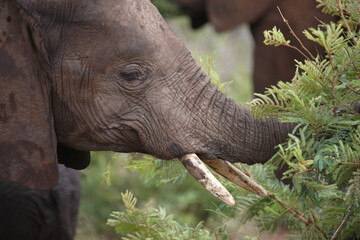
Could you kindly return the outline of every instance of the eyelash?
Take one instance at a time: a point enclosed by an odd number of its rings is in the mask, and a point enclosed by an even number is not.
[[[121,73],[120,76],[125,80],[130,82],[133,81],[137,80],[141,80],[141,73],[139,71],[133,70],[135,71],[131,71],[126,73]]]
[[[115,84],[120,87],[125,89],[132,90],[141,86],[145,81],[147,79],[150,77],[150,71],[147,70],[149,70],[146,66],[138,64],[132,63],[134,64],[129,64],[116,67],[115,67],[111,73],[112,76],[115,80]]]

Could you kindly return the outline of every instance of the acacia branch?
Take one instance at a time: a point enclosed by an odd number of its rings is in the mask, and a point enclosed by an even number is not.
[[[290,213],[296,218],[302,222],[306,224],[306,226],[310,226],[314,223],[313,222],[310,218],[309,220],[307,219],[303,216],[304,214],[286,205],[284,202],[277,198],[276,197],[274,194],[271,194],[270,197],[271,197],[276,201]]]
[[[337,1],[339,12],[340,10],[340,16],[344,23],[354,42],[357,46],[357,42],[354,35],[353,34],[345,18],[341,4],[341,0],[339,0]]]
[[[310,52],[303,44],[302,42],[297,36],[291,27],[288,21],[283,15],[279,7],[278,8],[278,9],[283,20],[289,29],[291,33],[296,39],[304,50],[310,55],[313,60],[315,60],[315,58]],[[343,20],[355,43],[357,43],[357,42],[354,37],[347,22],[344,17],[342,8],[341,7],[341,0],[339,0],[338,3],[339,10],[341,11],[341,16]],[[287,44],[281,44],[283,45],[291,48],[297,51],[308,60],[310,60],[308,56],[301,51],[297,47]],[[360,95],[360,92],[350,87],[351,86],[346,85],[347,88],[357,94]],[[342,83],[343,83],[340,79],[339,81]],[[359,10],[360,12],[360,8],[359,6]],[[328,80],[331,80],[328,78],[327,76]]]
[[[315,58],[305,46],[304,46],[302,42],[295,33],[291,27],[288,21],[283,15],[279,7],[277,7],[284,22],[287,26],[289,28],[290,32],[295,38],[299,43],[301,46],[314,61],[315,59]],[[309,59],[308,57],[305,58]]]
[[[359,70],[354,62],[355,61],[351,61],[351,63],[353,66],[359,79],[360,79],[360,75]],[[349,57],[350,59],[351,57],[351,56],[348,49],[345,47],[345,49]]]
[[[315,223],[314,223],[313,219],[306,219],[303,213],[287,205],[281,200],[277,198],[274,194],[264,188],[252,178],[244,173],[239,169],[230,163],[226,161],[216,160],[207,160],[203,158],[202,160],[217,173],[226,178],[232,182],[246,190],[258,195],[264,198],[268,197],[272,198],[288,212],[294,216],[297,219],[302,222],[308,227],[314,224],[315,228],[321,233],[322,233],[325,239],[329,239],[328,238],[322,229]]]
[[[300,49],[295,46],[288,44],[281,44],[284,46],[289,47],[296,50],[298,52],[308,60],[310,61],[309,57],[304,54]]]
[[[278,11],[279,11],[282,18],[284,22],[287,26],[289,29],[291,34],[294,36],[301,46],[313,60],[317,60],[316,59],[310,52],[303,44],[302,42],[297,36],[291,27],[288,21],[283,15],[279,7],[278,6]],[[287,44],[281,44],[283,45],[291,48],[296,50],[297,51],[308,60],[311,62],[311,59],[299,49],[297,47]],[[324,74],[324,77],[331,82],[331,80],[329,77]],[[319,81],[315,79],[319,84],[323,87],[323,84]],[[314,63],[315,68],[317,68],[321,73],[321,69],[319,69]]]
[[[314,223],[311,219],[309,220],[304,217],[304,214],[292,208],[279,199],[272,193],[264,188],[252,178],[244,173],[239,169],[234,166],[230,163],[226,161],[216,160],[209,160],[203,159],[203,161],[215,171],[237,185],[246,190],[262,197],[271,197],[283,207],[287,211],[293,215],[297,219],[302,222],[306,224],[306,226],[310,226]]]
[[[359,91],[352,88],[346,84],[345,83],[346,88],[347,88],[353,92],[359,95],[360,95],[360,92]],[[338,80],[341,84],[345,84],[344,83],[342,80],[338,79]]]
[[[337,229],[331,239],[331,240],[335,240],[340,233],[342,231],[352,212],[353,207],[354,203],[352,203],[346,215]]]

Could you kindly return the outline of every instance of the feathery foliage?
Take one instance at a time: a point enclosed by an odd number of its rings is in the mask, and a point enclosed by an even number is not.
[[[193,228],[183,225],[174,220],[172,215],[167,215],[165,209],[161,208],[155,208],[150,205],[140,209],[136,207],[137,200],[130,191],[121,194],[122,200],[127,210],[123,212],[113,212],[111,215],[112,218],[108,220],[107,225],[114,227],[117,233],[123,235],[122,239],[127,240],[134,239],[174,239],[185,240],[198,239],[200,240],[211,239],[214,233],[204,228],[201,221],[195,228]]]
[[[284,39],[282,33],[275,28],[271,31],[265,32],[265,44],[277,46],[285,46],[301,51],[306,58],[304,62],[297,61],[297,70],[291,83],[280,82],[277,86],[270,87],[265,94],[257,94],[257,98],[251,102],[253,112],[256,117],[276,117],[285,122],[298,123],[298,127],[285,143],[278,146],[279,152],[265,165],[287,165],[289,170],[284,173],[284,178],[291,178],[294,184],[288,195],[282,196],[288,205],[300,210],[312,224],[299,224],[288,220],[288,227],[294,232],[293,237],[300,237],[304,239],[329,239],[335,236],[345,239],[359,239],[360,221],[360,189],[358,183],[360,167],[360,143],[359,139],[360,125],[360,114],[353,109],[354,103],[360,101],[360,61],[359,26],[360,22],[359,13],[360,9],[358,1],[319,0],[320,6],[324,7],[325,12],[339,16],[340,21],[336,23],[323,24],[317,28],[311,28],[303,32],[307,38],[320,45],[325,49],[326,58],[314,57],[305,49],[301,50]],[[270,206],[262,206],[262,211]]]
[[[155,181],[157,185],[158,185],[170,182],[173,183],[178,183],[183,181],[185,177],[187,172],[180,162],[175,160],[165,161],[156,158],[152,156],[142,154],[134,153],[129,155],[129,157],[125,159],[126,163],[125,167],[132,171],[136,171],[140,172],[140,177],[146,182],[151,180]]]

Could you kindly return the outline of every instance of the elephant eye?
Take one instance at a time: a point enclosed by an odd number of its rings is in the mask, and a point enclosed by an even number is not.
[[[132,72],[122,73],[120,74],[123,79],[130,82],[133,81],[137,80],[141,80],[141,73],[137,71],[130,71]]]
[[[112,77],[115,81],[114,83],[122,88],[130,90],[137,89],[141,87],[146,80],[150,78],[149,68],[144,64],[131,63],[131,64],[117,66],[112,69],[109,73],[111,77],[112,80]]]
[[[142,70],[141,66],[137,64],[127,64],[120,72],[120,77],[124,80],[128,82],[141,81],[144,77],[144,73]]]

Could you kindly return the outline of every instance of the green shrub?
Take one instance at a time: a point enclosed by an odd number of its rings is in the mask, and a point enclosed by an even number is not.
[[[335,235],[340,234],[341,239],[349,239],[360,238],[360,184],[360,114],[353,109],[353,102],[360,102],[360,59],[359,28],[360,19],[358,1],[323,0],[319,2],[326,12],[340,17],[339,23],[324,24],[317,29],[311,28],[303,32],[307,38],[324,47],[326,54],[324,59],[312,56],[303,44],[299,42],[300,47],[290,45],[290,41],[285,40],[281,32],[274,27],[272,31],[265,31],[265,44],[290,47],[302,53],[307,59],[303,62],[297,61],[298,68],[292,81],[288,83],[281,82],[267,90],[266,95],[257,94],[258,98],[252,101],[252,109],[256,117],[276,117],[285,122],[299,123],[295,133],[290,134],[287,142],[279,146],[279,151],[266,165],[287,165],[290,169],[284,173],[284,178],[291,178],[294,186],[285,199],[288,205],[295,208],[303,214],[307,220],[307,224],[299,224],[293,219],[289,219],[288,228],[304,239],[329,239]]]
[[[122,200],[126,208],[126,210],[122,212],[113,212],[111,215],[112,218],[108,220],[107,224],[113,227],[118,234],[124,235],[123,239],[174,239],[185,240],[196,239],[201,240],[210,239],[212,235],[210,231],[204,228],[201,221],[195,228],[188,227],[187,225],[182,225],[173,219],[173,215],[167,215],[165,208],[154,208],[151,203],[140,209],[136,207],[137,200],[131,192],[127,191],[121,194]]]

